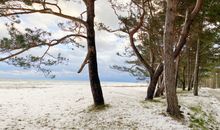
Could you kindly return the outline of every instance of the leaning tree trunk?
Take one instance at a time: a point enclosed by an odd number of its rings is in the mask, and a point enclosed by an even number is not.
[[[146,100],[152,100],[154,96],[155,91],[158,80],[163,70],[163,64],[159,64],[156,69],[154,73],[152,74],[150,78],[151,78],[151,80],[147,90],[147,95],[145,99]]]
[[[180,117],[180,110],[178,104],[178,99],[176,94],[175,83],[175,70],[174,55],[173,51],[174,37],[174,27],[175,19],[177,4],[177,0],[167,0],[166,17],[165,25],[163,42],[164,44],[164,67],[164,78],[166,91],[167,103],[167,112],[172,116],[176,117]]]
[[[86,1],[87,11],[87,37],[88,51],[90,52],[89,59],[89,75],[91,88],[93,96],[95,106],[96,105],[102,105],[104,104],[104,100],[102,92],[102,88],[101,87],[98,73],[97,60],[96,53],[95,38],[94,21],[95,14],[94,13],[94,4],[95,0],[88,0]]]
[[[155,97],[160,97],[162,94],[163,96],[163,94],[165,87],[163,81],[164,83],[163,79],[163,75],[161,75],[158,82],[158,87],[155,94]]]
[[[197,45],[196,54],[195,65],[194,80],[193,87],[194,85],[194,91],[193,91],[195,96],[198,96],[198,81],[199,67],[199,50],[200,44],[200,40],[198,37]]]
[[[150,84],[148,85],[147,96],[145,99],[146,100],[153,100],[154,94],[158,80],[159,76],[157,77],[152,76],[150,80]]]

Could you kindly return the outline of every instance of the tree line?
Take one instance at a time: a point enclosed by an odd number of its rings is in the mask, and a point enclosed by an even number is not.
[[[210,76],[210,70],[218,66],[220,62],[219,40],[220,10],[220,2],[215,0],[206,1],[200,0],[187,1],[181,0],[131,0],[125,3],[119,0],[108,0],[118,19],[120,27],[116,29],[112,29],[104,23],[95,24],[95,2],[100,2],[93,0],[82,0],[82,4],[86,7],[86,10],[80,14],[79,17],[63,13],[62,9],[58,3],[66,0],[57,0],[53,1],[41,0],[0,0],[0,17],[11,19],[12,24],[6,24],[10,37],[1,39],[0,46],[0,51],[3,57],[0,60],[13,65],[25,68],[29,68],[33,67],[39,69],[46,75],[50,75],[50,70],[45,69],[44,66],[50,66],[62,63],[67,59],[60,54],[57,56],[53,56],[48,53],[49,49],[57,45],[73,44],[77,46],[81,46],[80,44],[83,40],[87,40],[87,54],[78,72],[79,74],[88,63],[90,84],[95,106],[103,105],[104,101],[99,76],[97,62],[97,56],[95,36],[95,26],[102,30],[115,34],[121,38],[128,38],[130,44],[130,48],[126,49],[125,53],[117,55],[128,57],[134,57],[136,58],[125,62],[132,67],[114,65],[111,68],[128,72],[142,80],[146,80],[147,76],[151,78],[147,88],[145,100],[152,100],[166,92],[167,106],[167,112],[172,116],[180,118],[181,113],[176,92],[176,88],[181,86],[184,91],[188,86],[188,90],[194,89],[194,95],[198,95],[198,91],[199,81],[205,77]],[[65,19],[69,22],[65,23],[58,23],[61,30],[69,32],[71,34],[56,38],[52,38],[51,33],[46,30],[40,29],[34,29],[26,28],[24,33],[18,29],[13,25],[21,22],[19,17],[23,15],[27,16],[34,13],[47,14]],[[48,47],[42,56],[37,56],[29,55],[25,57],[19,57],[18,55],[36,47]]]

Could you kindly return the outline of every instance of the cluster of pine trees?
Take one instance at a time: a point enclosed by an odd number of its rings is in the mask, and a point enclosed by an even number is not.
[[[216,80],[219,74],[220,52],[219,32],[220,26],[220,1],[216,0],[208,0],[210,1],[198,0],[189,1],[181,0],[130,0],[125,3],[123,0],[109,0],[109,3],[114,11],[118,19],[119,28],[114,30],[103,23],[96,24],[98,28],[115,34],[121,38],[129,38],[130,47],[122,54],[117,55],[122,56],[137,57],[125,62],[131,67],[114,65],[112,68],[122,71],[128,72],[142,80],[150,76],[150,81],[146,93],[146,100],[153,100],[153,98],[161,95],[166,91],[167,105],[167,112],[172,116],[177,117],[181,117],[180,109],[176,92],[176,87],[182,87],[183,89],[194,90],[194,95],[198,95],[198,89],[199,83],[206,82],[207,77],[214,76]],[[0,44],[0,51],[2,55],[0,60],[16,66],[27,68],[35,67],[46,75],[50,75],[50,70],[45,69],[44,66],[50,66],[61,63],[67,59],[59,54],[58,56],[52,56],[47,51],[52,47],[58,45],[73,44],[79,47],[82,39],[87,40],[87,54],[78,72],[79,74],[88,63],[89,76],[92,93],[95,105],[103,105],[104,101],[98,73],[96,45],[95,38],[95,0],[82,0],[82,3],[87,9],[78,17],[63,13],[62,9],[58,4],[63,0],[56,0],[52,1],[46,0],[0,0],[0,17],[11,19],[12,24],[6,24],[9,32],[10,38],[2,38]],[[70,21],[66,23],[58,23],[60,29],[72,33],[63,37],[55,39],[50,37],[51,33],[46,30],[26,28],[25,33],[19,30],[13,25],[21,22],[18,16],[23,15],[27,16],[34,13],[47,14],[59,17]],[[17,56],[35,47],[48,47],[42,57],[30,55],[23,57]],[[77,0],[73,2],[81,2],[81,0]]]

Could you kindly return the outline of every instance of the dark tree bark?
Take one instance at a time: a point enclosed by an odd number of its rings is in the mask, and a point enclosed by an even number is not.
[[[184,92],[186,88],[186,83],[185,70],[186,67],[184,65],[182,75],[183,77],[182,86],[183,84],[182,89]]]
[[[163,70],[163,64],[162,64],[158,65],[158,66],[153,74],[153,75],[150,76],[151,80],[150,84],[149,84],[147,92],[147,96],[146,96],[145,100],[152,100],[154,96],[155,91],[158,80]]]
[[[193,91],[195,96],[198,96],[198,81],[199,67],[199,52],[200,44],[200,40],[199,37],[197,42],[196,57],[195,62],[194,77],[194,81],[193,85],[194,87],[194,91]]]
[[[177,5],[177,0],[167,0],[166,16],[164,34],[164,40],[163,38],[164,46],[164,69],[164,75],[167,100],[167,112],[172,116],[177,117],[179,118],[181,114],[180,111],[178,104],[178,101],[176,93],[175,84],[175,70],[174,55],[173,51],[174,37],[175,33],[174,35],[175,18]]]
[[[190,88],[191,88],[191,90],[193,89],[193,83],[194,83],[194,70],[191,70],[191,80],[190,80],[191,82],[190,82]],[[193,66],[192,66],[193,67]],[[192,69],[193,69],[193,68]]]
[[[89,66],[89,75],[91,88],[93,96],[95,106],[96,105],[102,105],[104,104],[104,100],[101,87],[98,73],[97,60],[96,53],[95,38],[94,21],[95,14],[94,11],[94,4],[95,0],[84,0],[86,4],[87,8],[87,40],[89,56],[88,62]]]
[[[158,80],[159,77],[153,77],[152,75],[150,83],[147,90],[147,98],[146,96],[145,100],[153,100],[154,94]]]

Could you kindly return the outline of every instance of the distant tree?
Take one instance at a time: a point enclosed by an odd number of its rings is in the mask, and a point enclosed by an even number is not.
[[[0,17],[6,17],[14,21],[18,21],[19,16],[25,14],[31,14],[35,13],[48,14],[59,17],[60,17],[70,21],[66,24],[62,23],[58,24],[62,30],[72,33],[61,38],[48,40],[47,35],[48,37],[49,33],[40,29],[35,30],[27,29],[25,33],[21,33],[13,27],[10,28],[10,34],[11,38],[6,38],[2,39],[0,44],[1,52],[5,52],[9,53],[9,55],[0,59],[2,61],[7,59],[12,58],[11,63],[16,65],[25,66],[30,66],[32,62],[39,62],[42,64],[44,60],[43,59],[45,55],[49,55],[48,51],[52,46],[65,43],[72,43],[70,42],[76,43],[78,38],[82,38],[87,40],[87,47],[88,49],[86,57],[83,63],[78,72],[79,74],[83,70],[84,66],[88,63],[89,67],[89,71],[90,83],[94,101],[95,105],[104,105],[104,100],[101,87],[98,73],[96,53],[95,39],[94,20],[95,15],[94,6],[95,0],[82,0],[86,7],[86,11],[85,11],[77,17],[69,15],[63,13],[61,8],[58,3],[60,1],[56,0],[52,2],[45,0],[0,0]],[[48,48],[46,52],[44,53],[42,57],[35,57],[31,56],[19,58],[15,56],[24,52],[32,48],[40,47],[43,46],[47,46]],[[84,20],[83,16],[86,12],[86,20]],[[51,65],[58,62],[49,63]]]
[[[199,54],[200,44],[200,40],[198,37],[197,41],[196,54],[195,61],[194,76],[194,80],[193,84],[194,88],[193,86],[194,90],[194,95],[197,96],[198,96],[198,81],[199,67]]]
[[[218,55],[218,51],[220,47],[216,44],[219,44],[219,28],[218,21],[220,21],[218,13],[216,13],[220,6],[220,2],[210,0],[212,1],[204,1],[204,7],[198,15],[196,19],[197,22],[193,24],[193,27],[189,35],[187,43],[181,55],[181,58],[179,70],[180,74],[178,75],[179,83],[180,81],[184,91],[187,85],[189,91],[193,88],[197,88],[200,82],[204,84],[200,85],[205,85],[204,79],[206,82],[206,79],[213,76],[212,72],[216,66],[219,66],[218,59],[219,59]],[[198,39],[200,44],[199,46],[199,50],[198,57],[196,56]],[[197,89],[193,89],[194,93],[197,93]],[[185,2],[185,4],[190,4],[190,2]]]

